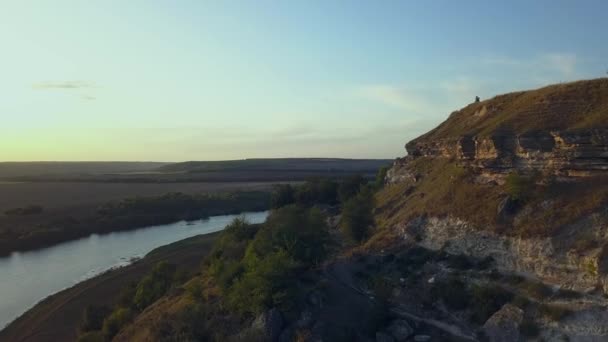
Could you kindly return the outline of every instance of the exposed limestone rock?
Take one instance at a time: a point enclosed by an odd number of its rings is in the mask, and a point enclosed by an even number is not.
[[[608,129],[586,129],[584,130],[554,131],[546,131],[530,132],[518,135],[505,131],[499,131],[488,137],[466,136],[441,140],[415,140],[407,144],[406,148],[410,156],[445,157],[458,159],[467,165],[486,172],[504,174],[516,169],[521,172],[530,172],[535,170],[556,175],[577,177],[595,174],[604,171],[608,171]],[[391,180],[396,181],[394,174]]]
[[[523,319],[523,310],[511,304],[505,304],[502,308],[491,316],[485,323],[483,327],[483,331],[490,342],[510,342],[519,340],[519,327]]]
[[[472,227],[468,222],[451,217],[445,218],[429,217],[431,218],[419,218],[400,228],[400,233],[404,239],[408,236],[417,236],[421,238],[420,245],[435,250],[444,250],[449,253],[470,255],[482,259],[486,257],[491,257],[499,269],[534,274],[546,282],[558,285],[562,287],[582,291],[593,289],[597,284],[602,284],[608,288],[608,276],[601,263],[602,248],[596,248],[583,253],[572,250],[570,240],[576,240],[579,233],[594,236],[602,236],[607,233],[608,227],[591,223],[593,218],[586,218],[575,224],[566,227],[561,235],[547,238],[531,238],[527,239],[502,235]]]

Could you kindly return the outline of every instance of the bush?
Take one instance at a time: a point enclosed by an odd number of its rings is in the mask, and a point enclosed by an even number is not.
[[[340,223],[340,227],[343,233],[351,240],[359,243],[366,239],[369,235],[369,230],[374,223],[373,210],[374,204],[373,195],[369,189],[361,192],[346,202],[343,207]]]
[[[253,254],[249,254],[245,260],[247,270],[242,277],[238,279],[230,289],[227,299],[230,305],[239,312],[244,313],[248,312],[256,314],[261,312],[270,307],[278,307],[284,309],[289,309],[294,298],[296,289],[295,284],[296,269],[299,265],[283,249],[278,252],[266,255],[260,258]]]
[[[104,320],[102,331],[106,338],[110,339],[116,335],[125,325],[131,321],[133,317],[133,313],[130,309],[124,308],[118,308],[109,316]]]
[[[275,209],[278,208],[295,203],[295,193],[294,189],[291,185],[287,184],[281,184],[275,186],[271,195],[271,208]]]
[[[213,250],[208,261],[209,273],[223,292],[229,307],[240,313],[251,313],[256,314],[270,307],[291,308],[299,299],[299,290],[297,282],[297,270],[304,269],[318,264],[328,256],[329,236],[325,218],[319,210],[290,205],[273,211],[264,224],[257,229],[251,229],[251,225],[235,222],[223,233],[214,245]]]
[[[509,196],[512,200],[519,201],[524,201],[528,199],[531,195],[534,189],[534,180],[530,177],[523,176],[517,173],[513,172],[508,175],[505,180],[505,185],[506,191]]]
[[[389,166],[385,166],[380,168],[376,175],[375,184],[374,184],[376,189],[380,189],[384,186],[385,182],[386,175],[388,171],[390,168]]]
[[[314,265],[320,263],[328,254],[329,233],[325,218],[318,209],[307,209],[295,206],[288,206],[274,212],[269,216],[266,222],[258,232],[248,248],[248,253],[253,253],[259,257],[274,253],[279,250],[283,250],[294,260],[306,266]]]
[[[316,178],[308,181],[296,188],[295,193],[295,203],[306,206],[311,206],[317,204],[324,204],[333,205],[338,202],[338,183],[334,180],[323,178]]]
[[[98,306],[90,305],[86,307],[84,314],[83,321],[81,325],[81,331],[84,332],[97,330],[101,330],[103,326],[103,322],[106,317],[111,313],[111,309],[105,306]]]
[[[359,193],[362,186],[367,184],[367,180],[360,175],[354,175],[344,180],[339,184],[338,189],[338,197],[341,203],[344,203]]]
[[[143,278],[139,283],[135,291],[135,295],[133,299],[134,305],[140,310],[142,310],[164,295],[169,289],[173,283],[173,279],[176,269],[175,265],[167,264],[169,263],[163,261],[158,263],[152,271],[152,273]]]

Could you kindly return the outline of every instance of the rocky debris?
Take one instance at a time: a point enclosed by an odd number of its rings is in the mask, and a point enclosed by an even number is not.
[[[413,334],[414,330],[407,321],[401,319],[397,319],[392,321],[389,325],[387,329],[386,329],[388,333],[394,337],[396,341],[401,342],[399,341],[404,341]]]
[[[505,304],[502,308],[493,314],[485,323],[482,330],[490,342],[504,342],[519,341],[519,329],[523,319],[523,310],[511,304]]]
[[[376,342],[394,342],[395,340],[392,336],[383,332],[377,332],[376,335]]]
[[[280,311],[275,308],[273,308],[258,316],[252,323],[251,328],[252,330],[261,331],[264,335],[269,341],[278,341],[284,324],[283,317]]]

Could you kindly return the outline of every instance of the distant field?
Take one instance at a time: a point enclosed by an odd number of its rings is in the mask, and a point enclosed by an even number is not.
[[[203,182],[261,182],[284,181],[301,181],[311,177],[319,176],[326,177],[339,177],[356,173],[371,177],[375,174],[380,167],[390,165],[391,160],[373,159],[302,158],[283,158],[281,159],[250,159],[223,161],[195,161],[179,163],[132,163],[128,162],[70,163],[57,162],[51,163],[0,163],[0,181],[61,182],[146,183],[180,183]]]
[[[92,183],[78,182],[74,183],[66,182],[0,183],[0,217],[3,212],[8,209],[30,205],[40,205],[45,209],[53,210],[70,207],[92,207],[109,201],[123,199],[127,197],[160,195],[170,192],[181,192],[190,194],[206,192],[215,192],[241,190],[262,190],[271,188],[271,184],[262,182],[192,183]]]

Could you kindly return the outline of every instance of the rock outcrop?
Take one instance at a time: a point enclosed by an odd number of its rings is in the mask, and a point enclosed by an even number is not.
[[[485,101],[473,103],[451,114],[447,120],[434,129],[407,144],[406,149],[409,155],[414,158],[419,156],[453,158],[473,167],[488,172],[502,174],[512,170],[525,171],[537,170],[562,176],[584,176],[608,170],[608,78],[554,85],[534,90],[500,95]]]
[[[458,159],[464,164],[472,167],[482,172],[504,174],[515,170],[522,172],[538,171],[559,176],[586,176],[608,171],[608,129],[581,129],[564,131],[537,131],[520,134],[504,131],[495,132],[489,137],[475,136],[461,136],[438,140],[417,139],[407,144],[406,148],[410,156],[442,157]]]

